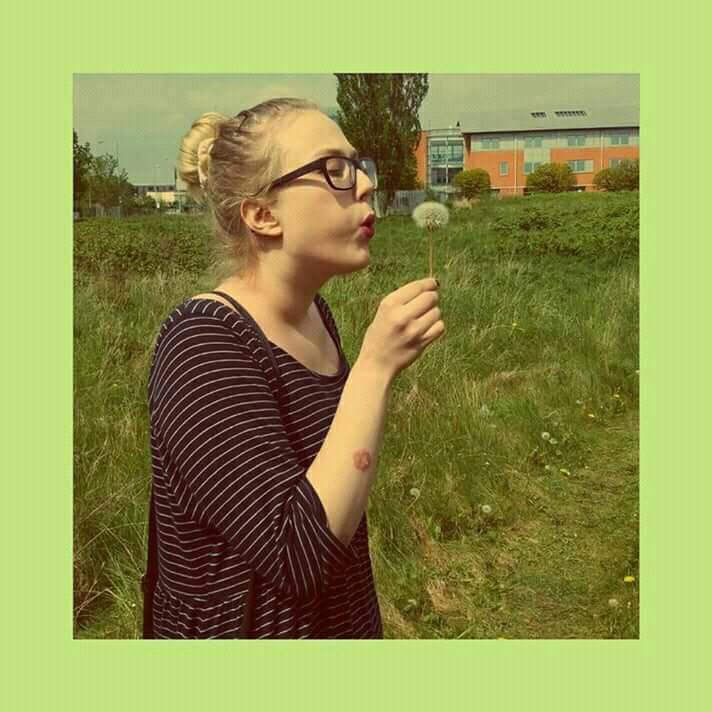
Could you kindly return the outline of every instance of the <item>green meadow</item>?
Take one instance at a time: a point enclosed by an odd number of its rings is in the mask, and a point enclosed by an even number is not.
[[[639,333],[638,192],[540,195],[489,201],[451,209],[449,224],[434,236],[434,275],[440,279],[440,304],[447,332],[395,379],[389,398],[383,446],[368,511],[371,551],[386,637],[464,639],[639,638]],[[79,220],[74,229],[74,629],[75,638],[138,638],[142,622],[140,578],[145,568],[150,471],[147,383],[155,336],[170,310],[194,294],[212,289],[229,271],[202,216],[167,215],[124,219]],[[368,269],[332,279],[321,291],[334,312],[346,355],[352,365],[381,298],[407,282],[428,276],[428,240],[408,216],[392,216],[379,220]]]

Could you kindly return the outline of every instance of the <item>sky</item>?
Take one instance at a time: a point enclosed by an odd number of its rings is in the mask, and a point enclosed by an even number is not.
[[[194,75],[184,74],[75,74],[73,86],[73,124],[81,144],[89,142],[93,155],[109,153],[119,158],[120,167],[126,170],[132,184],[173,183],[173,169],[180,142],[194,120],[204,113],[214,111],[230,116],[269,98],[284,96],[304,97],[329,110],[337,108],[335,74],[243,74]],[[461,113],[524,109],[551,105],[552,109],[570,109],[609,106],[639,106],[640,74],[429,74],[429,90],[420,108],[419,116],[423,130],[455,126]]]

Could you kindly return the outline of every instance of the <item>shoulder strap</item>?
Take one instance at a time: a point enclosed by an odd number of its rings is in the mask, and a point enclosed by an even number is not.
[[[269,357],[275,374],[278,390],[281,394],[282,389],[279,375],[279,371],[274,354],[265,334],[254,319],[246,309],[230,295],[221,291],[214,290],[208,293],[220,295],[229,301],[233,307],[247,319],[251,324],[261,341],[265,350]]]

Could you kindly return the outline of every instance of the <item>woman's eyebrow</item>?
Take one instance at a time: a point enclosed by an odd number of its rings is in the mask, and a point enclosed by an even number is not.
[[[333,154],[349,156],[353,158],[358,158],[360,153],[356,150],[350,151],[345,151],[341,148],[324,148],[319,151],[315,156],[315,158],[326,155],[333,155]]]

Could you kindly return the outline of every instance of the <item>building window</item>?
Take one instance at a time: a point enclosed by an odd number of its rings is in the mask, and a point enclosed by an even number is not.
[[[609,159],[609,168],[615,168],[619,166],[622,159]]]
[[[568,146],[585,146],[585,135],[570,135],[566,138],[568,138]]]
[[[508,161],[504,161],[499,163],[499,175],[502,176],[507,176],[508,174]]]
[[[525,140],[524,148],[542,147],[542,137],[526,137]]]
[[[593,160],[592,159],[588,160],[571,160],[567,162],[571,169],[575,173],[584,173],[593,171]]]
[[[445,143],[438,143],[431,141],[429,144],[429,161],[433,164],[445,163],[447,156],[447,148]]]
[[[541,162],[525,162],[524,167],[524,174],[527,175],[531,173],[538,168],[541,164]]]
[[[498,150],[500,147],[500,140],[497,138],[482,138],[482,150]]]
[[[461,167],[448,167],[448,183],[449,185],[452,181],[452,180],[458,173],[462,172],[463,168]]]
[[[448,143],[448,161],[455,163],[459,162],[462,163],[463,159],[463,147],[462,143]]]
[[[611,134],[611,145],[629,145],[629,134]]]
[[[431,185],[445,185],[447,182],[446,169],[443,167],[432,167],[431,170]]]
[[[428,147],[430,163],[434,165],[443,165],[446,163],[462,163],[464,155],[463,144],[461,140],[454,139],[451,141],[440,140],[431,140]]]

